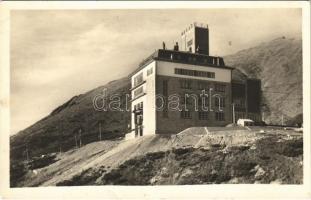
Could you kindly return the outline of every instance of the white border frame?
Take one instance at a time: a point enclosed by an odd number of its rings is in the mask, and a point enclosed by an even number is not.
[[[149,2],[136,1],[128,2],[119,1],[97,2],[77,2],[0,2],[0,110],[0,160],[0,195],[4,198],[22,198],[26,199],[43,198],[93,198],[142,199],[140,198],[151,199],[157,198],[166,199],[170,198],[187,199],[226,198],[249,198],[264,199],[285,198],[311,198],[310,169],[310,87],[310,3],[306,1],[296,1],[292,2],[288,1],[270,2],[256,1],[258,2],[232,1],[211,2],[198,1],[188,2],[184,1],[158,2],[155,1]],[[66,187],[47,187],[25,188],[9,188],[9,126],[10,122],[9,103],[10,70],[9,55],[10,10],[33,9],[33,10],[52,9],[117,9],[155,9],[202,8],[302,8],[303,56],[303,92],[304,146],[304,177],[302,185],[273,185],[251,184],[241,184],[233,185],[229,184],[213,185],[169,186],[88,186]]]

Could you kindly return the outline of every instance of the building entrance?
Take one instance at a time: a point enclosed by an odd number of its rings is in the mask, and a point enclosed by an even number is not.
[[[135,107],[134,112],[133,110],[134,114],[135,123],[134,126],[135,124],[134,130],[135,128],[135,137],[142,136],[143,136],[143,104],[142,102],[138,104]]]

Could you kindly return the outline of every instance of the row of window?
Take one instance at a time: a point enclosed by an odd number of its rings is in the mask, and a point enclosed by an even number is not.
[[[183,79],[181,80],[180,81],[180,87],[183,89],[193,89],[193,80]],[[200,90],[204,90],[208,91],[211,86],[211,84],[207,82],[201,81],[197,81],[197,88]],[[226,90],[226,85],[224,84],[214,84],[215,92],[225,92]]]
[[[225,92],[226,85],[222,84],[215,84],[215,91],[220,92]]]
[[[205,111],[200,111],[199,113],[198,111],[198,116],[199,120],[208,120],[209,112]],[[191,119],[192,117],[192,112],[190,111],[181,111],[180,114],[181,118],[184,119]],[[215,120],[218,121],[223,121],[225,120],[225,116],[223,112],[215,112]]]
[[[141,72],[141,73],[134,77],[134,87],[142,83],[143,81],[143,72]],[[151,75],[152,73],[153,75],[153,67],[152,67],[148,69],[147,72],[147,76]]]
[[[192,70],[179,68],[175,68],[175,74],[190,76],[200,77],[215,78],[215,73],[213,72],[202,71],[196,70]]]
[[[225,66],[224,63],[223,59],[219,57],[214,57],[203,55],[195,55],[184,52],[177,51],[177,52],[168,51],[164,51],[160,50],[158,54],[158,58],[163,59],[180,61],[184,63],[184,62],[193,63],[197,63],[206,65],[210,65]],[[187,49],[190,51],[192,51],[191,45],[192,47],[194,41],[191,42],[189,42],[189,46],[186,42]],[[200,49],[198,48],[197,47],[196,52],[200,52]]]
[[[236,109],[237,108],[245,108],[245,99],[236,99],[234,101]]]
[[[193,105],[195,101],[200,107],[203,103],[203,99],[204,101],[204,105],[208,106],[209,104],[209,98],[205,96],[204,97],[195,95],[190,95],[186,97],[184,96],[186,95],[180,95],[180,99],[179,100],[181,104]],[[215,106],[220,107],[225,107],[225,98],[223,97],[215,97],[214,99],[213,97]]]
[[[138,88],[139,89],[134,90],[134,98],[135,98],[142,94],[143,92],[143,87],[142,86]]]

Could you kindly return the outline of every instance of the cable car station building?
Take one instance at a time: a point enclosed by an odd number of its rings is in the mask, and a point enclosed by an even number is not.
[[[209,30],[207,26],[193,24],[181,33],[181,47],[177,42],[172,50],[166,49],[164,42],[163,48],[156,51],[143,61],[135,71],[131,74],[131,120],[132,134],[136,137],[151,134],[170,134],[177,133],[189,127],[216,126],[224,126],[233,122],[233,114],[232,83],[232,72],[233,68],[226,66],[222,57],[209,56]],[[178,99],[178,106],[175,105]],[[247,99],[242,97],[242,101]],[[238,111],[243,112],[243,109]],[[245,108],[244,112],[248,111]]]

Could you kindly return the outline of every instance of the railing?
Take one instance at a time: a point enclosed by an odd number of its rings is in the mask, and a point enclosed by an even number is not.
[[[147,58],[142,61],[139,66],[141,67],[147,63],[152,59],[158,59],[168,61],[172,61],[186,63],[204,65],[215,66],[222,67],[226,67],[223,58],[219,57],[209,56],[203,54],[193,53],[182,51],[167,50],[159,49],[159,50],[155,52]]]

